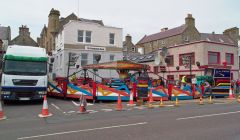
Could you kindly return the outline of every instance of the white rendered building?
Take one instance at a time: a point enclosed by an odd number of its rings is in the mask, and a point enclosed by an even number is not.
[[[96,55],[101,55],[101,59],[99,63],[107,62],[111,61],[122,60],[123,56],[122,49],[122,29],[120,28],[105,26],[102,21],[90,20],[80,18],[76,20],[69,20],[69,22],[62,26],[62,27],[58,32],[55,37],[55,50],[53,50],[52,57],[54,57],[53,67],[53,71],[57,77],[65,77],[74,73],[80,70],[83,65],[96,63],[98,62],[94,59]],[[105,78],[109,78],[118,77],[117,71],[113,70],[98,70],[97,74]],[[93,74],[89,73],[89,77],[93,78]],[[81,77],[81,72],[76,75]],[[99,77],[97,80],[101,80]]]

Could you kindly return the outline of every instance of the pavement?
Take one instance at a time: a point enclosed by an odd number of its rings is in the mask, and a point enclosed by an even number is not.
[[[63,140],[68,139],[75,140],[97,140],[111,140],[115,139],[120,140],[144,140],[148,139],[175,140],[200,140],[204,139],[209,140],[224,140],[228,139],[235,140],[240,140],[240,130],[239,123],[240,113],[239,104],[236,100],[218,99],[214,99],[214,104],[208,104],[206,99],[204,99],[204,105],[199,105],[199,100],[179,100],[179,107],[174,107],[175,101],[164,101],[165,107],[159,107],[160,102],[153,102],[153,108],[149,110],[147,102],[145,105],[132,107],[127,106],[128,102],[123,102],[123,107],[124,111],[116,111],[117,103],[115,102],[106,102],[92,103],[88,102],[88,114],[79,114],[79,100],[65,100],[54,98],[48,98],[48,107],[53,116],[46,118],[39,118],[38,115],[41,111],[42,107],[42,102],[32,102],[10,103],[3,106],[4,112],[8,119],[0,121],[0,139],[7,140],[23,140],[27,139],[42,140]]]

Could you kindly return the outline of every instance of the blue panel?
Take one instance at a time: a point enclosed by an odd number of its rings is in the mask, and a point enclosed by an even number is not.
[[[47,89],[47,87],[26,87],[12,86],[2,86],[2,91],[46,91]]]
[[[191,96],[178,96],[178,99],[181,100],[190,100],[194,98]],[[172,99],[170,100],[175,101],[176,99],[176,97],[174,96],[170,98]]]
[[[129,95],[130,93],[130,92],[127,86],[125,85],[123,85],[114,89],[119,90],[120,90],[124,89]]]
[[[152,93],[158,95],[162,97],[168,97],[166,94],[160,91],[152,90]]]
[[[63,91],[61,90],[56,86],[49,82],[47,83],[54,89],[61,93],[63,93]]]
[[[69,83],[68,86],[75,90],[79,91],[89,96],[91,96],[93,95],[89,92],[77,86],[72,85],[74,84]]]

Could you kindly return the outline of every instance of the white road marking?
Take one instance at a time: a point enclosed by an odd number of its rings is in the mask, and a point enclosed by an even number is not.
[[[105,112],[109,112],[114,110],[112,109],[100,109],[104,111]]]
[[[91,110],[86,110],[90,113],[97,113],[99,111]]]
[[[69,111],[66,113],[75,113],[75,111]]]
[[[197,116],[188,117],[182,118],[178,118],[175,120],[183,120],[192,119],[201,118],[208,117],[217,116],[224,115],[233,114],[240,113],[240,111],[235,111],[237,112],[228,112],[224,113],[212,114]]]
[[[101,130],[115,128],[127,127],[132,126],[144,125],[148,123],[146,122],[141,122],[139,123],[129,124],[121,125],[111,126],[103,127],[88,129],[76,130],[72,131],[68,131],[55,133],[51,133],[40,135],[31,136],[27,137],[23,137],[17,138],[18,140],[29,139],[37,138],[42,137],[52,136],[59,135],[68,134],[82,132],[86,132],[90,131]]]
[[[52,103],[51,104],[52,106],[56,108],[56,109],[61,111],[61,109],[56,105]]]
[[[79,104],[74,101],[71,102],[76,106],[80,106],[80,104]],[[87,103],[87,106],[91,106],[95,104]]]
[[[79,106],[81,105],[73,101],[72,102],[75,106]]]

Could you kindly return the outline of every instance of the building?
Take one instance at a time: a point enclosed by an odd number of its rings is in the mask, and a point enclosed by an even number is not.
[[[38,43],[32,39],[30,35],[29,28],[27,26],[21,25],[23,26],[19,27],[19,35],[12,40],[10,41],[9,45],[16,45],[29,46],[33,46],[38,47]]]
[[[185,19],[185,24],[182,25],[172,29],[164,28],[160,30],[162,31],[151,35],[145,35],[136,45],[139,50],[144,54],[147,54],[162,48],[165,47],[172,46],[176,45],[183,44],[196,41],[201,39],[200,33],[198,31],[195,26],[195,20],[190,13]]]
[[[167,79],[178,80],[182,75],[191,76],[199,76],[204,74],[208,68],[223,68],[223,62],[227,61],[227,67],[231,69],[232,79],[238,79],[239,75],[239,68],[238,49],[239,29],[236,27],[225,30],[223,34],[207,33],[199,33],[195,26],[194,18],[190,15],[184,20],[186,21],[185,25],[155,34],[148,36],[146,36],[137,43],[137,46],[144,49],[145,55],[134,56],[129,58],[129,60],[136,62],[149,64],[151,66],[151,70],[155,73],[152,77],[157,77],[156,74],[163,76]],[[191,68],[189,63],[185,63],[184,59],[191,59],[187,62],[191,61]],[[155,58],[160,59],[159,62],[155,63]],[[190,29],[186,27],[191,23]],[[164,41],[166,44],[158,43]],[[153,47],[155,43],[156,47]],[[189,18],[191,19],[189,22]]]
[[[11,28],[9,26],[7,27],[0,26],[0,40],[2,41],[2,45],[1,52],[4,51],[6,51],[7,47],[9,44],[11,40]]]
[[[123,54],[124,58],[122,59],[127,59],[127,57],[132,56],[139,55],[137,48],[132,42],[132,38],[128,33],[125,38],[125,41],[123,43]]]
[[[55,58],[53,65],[53,72],[59,77],[65,77],[71,74],[80,70],[82,65],[98,63],[95,59],[98,55],[101,55],[101,59],[99,63],[113,61],[118,60],[122,60],[123,56],[122,49],[122,29],[120,28],[112,27],[104,25],[101,20],[91,20],[82,18],[78,18],[74,13],[70,15],[65,18],[59,18],[59,11],[51,9],[49,16],[48,27],[44,26],[39,40],[40,46],[48,49],[51,53],[53,58]],[[102,77],[118,77],[117,71],[109,70],[98,70],[97,74]],[[46,36],[49,32],[54,34],[55,38],[50,39]],[[55,40],[54,44],[52,41],[48,42],[48,40]],[[90,77],[94,76],[90,73],[88,73]],[[77,76],[82,76],[79,72]],[[100,80],[99,78],[96,79]]]

